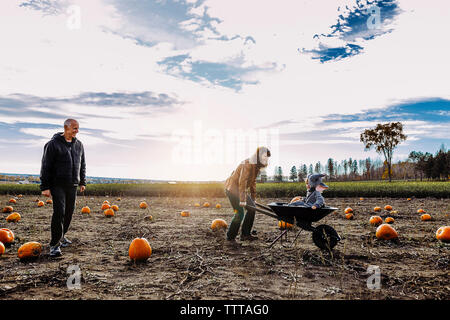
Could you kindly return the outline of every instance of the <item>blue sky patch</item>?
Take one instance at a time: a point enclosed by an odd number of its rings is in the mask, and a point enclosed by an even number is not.
[[[352,7],[338,8],[338,19],[336,23],[330,27],[330,33],[317,34],[312,37],[318,41],[318,49],[307,49],[303,48],[298,50],[302,53],[311,55],[313,59],[317,59],[322,63],[330,61],[336,61],[360,54],[364,51],[363,42],[371,40],[393,31],[389,26],[401,11],[396,0],[383,0],[365,1],[357,0],[356,5]],[[341,46],[333,47],[326,44],[328,38],[336,38],[347,43]]]

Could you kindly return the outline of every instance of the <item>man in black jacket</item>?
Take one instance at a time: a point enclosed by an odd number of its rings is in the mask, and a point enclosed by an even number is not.
[[[84,192],[86,184],[86,170],[84,149],[81,141],[75,139],[79,129],[79,125],[77,121],[73,119],[67,119],[64,123],[64,132],[56,133],[53,137],[44,147],[40,176],[41,183],[40,188],[44,196],[53,198],[53,213],[51,224],[50,256],[54,257],[62,255],[60,247],[66,247],[73,243],[64,236],[68,230],[75,208],[76,194],[78,184],[80,187],[80,191]]]

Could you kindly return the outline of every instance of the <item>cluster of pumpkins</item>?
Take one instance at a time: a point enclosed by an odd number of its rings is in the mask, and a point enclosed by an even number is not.
[[[20,260],[25,260],[35,258],[41,254],[42,250],[42,245],[37,242],[27,242],[21,246],[18,250],[18,256]],[[11,230],[3,227],[0,231],[0,256],[6,252],[5,244],[8,245],[14,243],[14,234]]]
[[[393,217],[387,217],[383,224],[383,220],[380,216],[376,215],[370,217],[369,222],[372,226],[376,226],[376,238],[384,240],[391,240],[398,239],[398,232],[389,224],[393,224],[395,220]],[[450,242],[450,226],[443,226],[438,229],[436,233],[436,238],[443,242]],[[418,209],[416,213],[422,214],[420,218],[423,221],[428,221],[432,220],[431,215],[427,214],[424,209]],[[348,207],[344,210],[345,218],[351,220],[353,219],[353,208]],[[393,210],[392,205],[386,205],[383,209],[394,214],[399,212]],[[381,212],[382,208],[378,206],[374,207],[374,212]],[[410,201],[411,197],[406,200]],[[361,197],[360,200],[364,200]]]

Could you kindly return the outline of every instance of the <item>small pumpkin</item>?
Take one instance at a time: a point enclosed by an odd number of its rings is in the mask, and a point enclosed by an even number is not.
[[[110,205],[107,203],[103,203],[101,209],[101,210],[105,210],[110,209]]]
[[[115,200],[117,201],[121,201],[121,198],[120,197]]]
[[[388,224],[381,224],[376,230],[376,236],[378,239],[385,240],[391,240],[396,239],[398,238],[398,234],[394,228]]]
[[[430,221],[432,220],[431,215],[424,213],[426,214],[422,214],[421,217],[421,221]]]
[[[391,211],[393,209],[391,205],[387,205],[383,208],[387,211]]]
[[[411,198],[407,198],[407,201],[411,201],[412,199]]]
[[[418,208],[417,213],[425,213],[427,212],[423,209],[419,209]]]
[[[360,201],[363,201],[365,199],[362,197],[360,197]]]
[[[354,218],[353,213],[346,213],[345,216],[346,219],[349,220],[353,220]]]
[[[110,205],[110,202],[107,200],[106,199],[103,203],[103,204],[107,203],[106,204]]]
[[[379,206],[375,207],[374,206],[374,211],[377,212],[381,212],[382,208],[381,210],[381,207],[377,207]]]
[[[3,208],[2,211],[4,213],[10,213],[14,211],[12,210],[14,210],[12,206],[7,206]]]
[[[441,241],[443,242],[450,243],[450,226],[443,226],[439,228],[436,233],[436,238]]]
[[[9,201],[9,203],[16,204],[17,201],[13,198],[12,197]]]
[[[219,204],[216,204],[216,208],[219,209],[222,207],[221,204],[217,203]]]
[[[148,208],[148,204],[144,201],[142,202],[141,202],[139,206],[141,209],[145,209]]]
[[[104,215],[107,217],[113,217],[115,213],[113,209],[108,209],[104,211]]]
[[[18,198],[22,198],[23,196],[24,195],[20,194],[16,197]]]
[[[280,220],[278,223],[278,227],[283,230],[286,229],[292,229],[293,225],[284,221]]]
[[[43,207],[45,205],[43,201],[39,201],[37,205],[39,207]]]
[[[129,256],[132,261],[145,261],[151,256],[152,252],[152,251],[151,247],[146,238],[135,238],[131,243],[129,247]]]
[[[299,196],[295,196],[297,197],[292,198],[290,202],[290,204],[297,201],[301,201],[303,199]]]
[[[91,211],[89,207],[87,206],[86,206],[82,208],[81,213],[86,214],[90,214]]]
[[[112,204],[111,209],[117,212],[118,210],[119,212],[119,207],[117,205],[113,205]]]
[[[351,207],[347,207],[344,212],[345,214],[352,213],[353,213],[353,209]]]
[[[46,202],[48,204],[53,204],[53,203],[52,199],[47,199]]]
[[[147,215],[149,216],[145,216],[144,219],[145,220],[150,221],[154,220],[153,219],[152,215]]]
[[[209,202],[205,202],[203,205],[203,207],[210,207],[210,203]]]
[[[390,217],[388,217],[385,219],[385,223],[391,224],[394,223],[395,219],[394,221],[394,218]]]
[[[13,213],[12,213],[6,217],[6,221],[9,222],[17,222],[21,219],[21,215],[19,213],[15,212]]]
[[[0,228],[0,242],[2,242],[4,244],[8,244],[13,242],[14,240],[14,234],[11,230],[6,228],[2,228],[1,230]]]
[[[383,223],[383,221],[381,217],[379,216],[372,216],[369,221],[371,225],[376,226],[377,226]]]
[[[181,214],[182,217],[189,217],[190,216],[190,212],[188,211],[182,211]]]
[[[41,254],[42,250],[42,245],[38,242],[28,242],[24,244],[18,249],[18,256],[21,260],[37,258]]]
[[[200,207],[200,204],[199,203],[195,203],[194,206],[195,207]]]
[[[212,221],[211,228],[212,230],[227,229],[228,226],[227,225],[226,221],[222,219],[216,219]]]
[[[4,245],[1,241],[0,243],[0,256],[4,254],[6,250]]]

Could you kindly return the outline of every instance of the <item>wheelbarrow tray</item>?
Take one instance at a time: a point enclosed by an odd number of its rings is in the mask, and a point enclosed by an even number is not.
[[[326,206],[321,208],[316,209],[306,206],[289,206],[289,203],[277,202],[273,202],[267,205],[272,211],[284,221],[290,223],[294,222],[293,221],[294,216],[297,221],[308,222],[316,222],[320,220],[329,214],[339,209],[338,208],[330,207]]]

